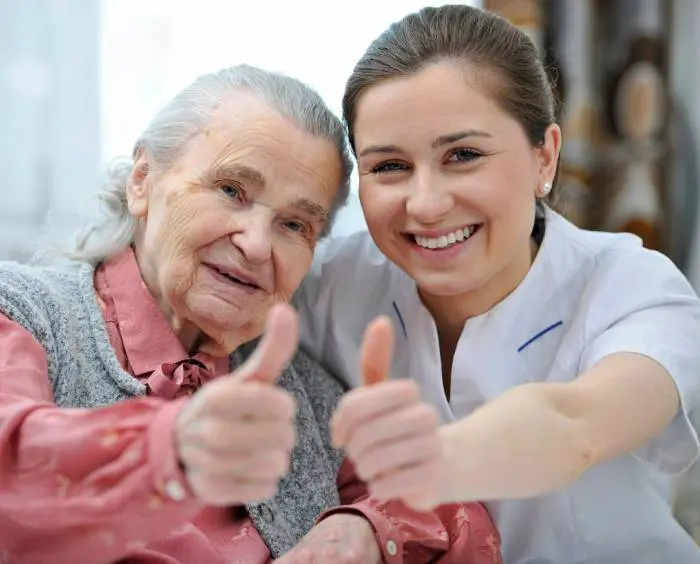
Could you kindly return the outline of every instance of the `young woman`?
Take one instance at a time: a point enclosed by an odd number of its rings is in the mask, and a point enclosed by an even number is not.
[[[361,202],[370,232],[331,242],[317,252],[314,266],[296,298],[305,323],[301,334],[307,350],[354,386],[389,372],[397,381],[356,388],[344,398],[334,420],[334,439],[344,447],[375,496],[401,498],[419,508],[457,500],[493,500],[488,506],[502,537],[505,563],[553,563],[644,564],[700,562],[700,550],[674,519],[666,488],[671,476],[685,471],[698,457],[698,437],[688,418],[700,395],[700,301],[682,274],[663,255],[643,249],[635,237],[582,231],[554,211],[551,202],[561,141],[551,88],[535,47],[526,35],[500,17],[465,5],[423,9],[390,26],[367,50],[348,81],[342,108],[359,168]],[[425,411],[416,411],[418,389],[446,423],[436,435],[425,422]],[[362,344],[364,329],[379,314],[387,317],[374,323]]]

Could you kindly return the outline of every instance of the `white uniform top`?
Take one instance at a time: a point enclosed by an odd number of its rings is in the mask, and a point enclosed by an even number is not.
[[[525,500],[486,503],[502,537],[505,564],[700,564],[700,549],[673,518],[668,493],[658,480],[686,470],[698,456],[700,444],[687,414],[700,404],[700,301],[685,278],[665,255],[643,249],[637,237],[584,231],[547,209],[545,238],[528,275],[513,293],[487,313],[467,320],[453,360],[450,402],[444,394],[436,325],[417,295],[415,282],[381,254],[365,231],[341,240],[330,240],[318,249],[313,268],[294,299],[301,312],[303,346],[352,387],[359,383],[359,346],[368,321],[383,313],[395,321],[397,340],[392,378],[411,378],[420,384],[425,399],[436,406],[445,422],[460,418],[514,386],[531,382],[569,382],[607,355],[622,352],[641,353],[656,360],[674,377],[683,406],[668,428],[641,449],[592,468],[567,490]]]

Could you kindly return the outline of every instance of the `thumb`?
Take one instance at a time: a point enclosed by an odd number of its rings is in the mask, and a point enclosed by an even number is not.
[[[387,380],[390,376],[394,343],[394,330],[390,319],[384,315],[376,318],[370,323],[365,332],[362,345],[360,365],[362,376],[363,385],[368,386]]]
[[[234,376],[247,381],[259,381],[274,384],[291,361],[298,347],[299,337],[298,319],[296,311],[288,304],[276,304],[269,311],[263,336],[254,352],[242,366],[234,372]]]

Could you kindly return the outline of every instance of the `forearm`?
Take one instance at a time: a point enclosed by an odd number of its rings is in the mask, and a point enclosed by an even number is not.
[[[0,403],[0,546],[20,562],[51,556],[51,562],[73,562],[88,554],[112,556],[117,559],[138,543],[147,543],[163,537],[189,520],[200,508],[192,498],[176,500],[168,496],[167,482],[178,479],[178,470],[167,435],[174,406],[144,399],[134,400],[97,410],[63,410],[50,405],[21,401],[11,401],[5,396]]]
[[[576,410],[566,403],[565,384],[538,384],[525,385],[512,389],[467,417],[442,428],[440,432],[445,462],[441,501],[447,502],[531,497],[564,488],[577,479],[592,463],[594,455],[584,424],[574,416]]]
[[[469,561],[475,564],[497,564],[502,562],[500,558],[500,538],[486,510],[481,504],[471,503],[446,504],[429,512],[416,511],[397,500],[378,500],[367,496],[366,485],[358,479],[350,462],[346,460],[339,473],[338,484],[342,505],[327,512],[321,517],[320,522],[332,515],[353,514],[362,516],[371,525],[384,563],[424,564],[438,560],[447,564]]]

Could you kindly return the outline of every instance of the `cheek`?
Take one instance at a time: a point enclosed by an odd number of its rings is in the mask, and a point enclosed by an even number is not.
[[[287,245],[275,253],[275,270],[277,294],[276,298],[283,301],[289,301],[299,286],[303,279],[309,271],[313,257],[313,251],[307,247],[305,248],[300,245]]]
[[[393,194],[398,194],[398,191],[385,186],[379,186],[373,183],[361,180],[359,187],[359,197],[364,216],[367,223],[371,230],[377,230],[381,231],[382,227],[388,228],[390,219],[401,209],[401,203]]]
[[[213,206],[194,198],[183,197],[169,200],[163,214],[152,228],[151,237],[147,244],[150,255],[155,257],[160,285],[168,299],[174,307],[194,284],[197,276],[197,252],[222,238],[227,232],[224,228],[227,224],[228,216],[221,212],[221,206]],[[147,231],[152,227],[147,224]]]
[[[479,190],[479,199],[488,215],[495,219],[505,219],[512,221],[515,216],[527,215],[534,204],[534,196],[532,187],[531,170],[525,166],[513,166],[513,163],[503,163],[503,166],[492,166],[486,171],[479,185],[483,188]]]
[[[482,193],[481,198],[484,212],[492,223],[493,228],[490,232],[491,237],[506,247],[519,247],[518,241],[529,239],[534,220],[535,199],[531,188],[530,171],[526,168],[520,168],[516,171],[501,170],[495,172],[489,183],[489,190]]]
[[[161,254],[180,260],[191,259],[198,250],[211,244],[220,239],[227,234],[230,221],[230,215],[215,199],[183,195],[183,197],[170,199],[156,228],[157,232],[155,239]]]

